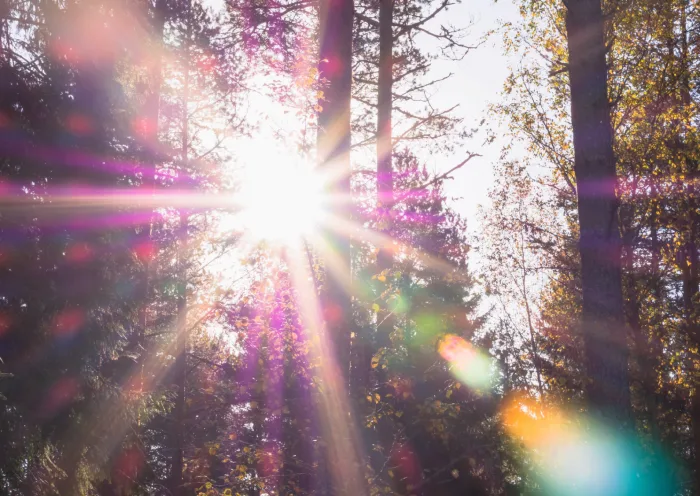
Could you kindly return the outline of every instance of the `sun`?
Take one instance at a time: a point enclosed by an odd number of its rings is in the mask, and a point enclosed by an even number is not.
[[[246,163],[239,198],[241,209],[241,219],[243,230],[255,240],[285,245],[299,241],[315,233],[324,220],[326,209],[324,203],[323,182],[311,165],[306,163],[290,154],[285,154],[274,147],[266,146],[257,150]]]

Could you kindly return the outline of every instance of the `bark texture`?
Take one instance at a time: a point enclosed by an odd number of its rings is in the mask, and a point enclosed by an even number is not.
[[[329,345],[326,353],[335,356],[335,360],[324,360],[323,371],[326,390],[320,393],[320,425],[330,439],[324,450],[323,466],[331,473],[332,494],[352,496],[368,494],[361,468],[362,452],[347,393],[350,380],[351,335],[353,328],[351,296],[350,232],[336,229],[348,224],[352,217],[350,198],[350,146],[351,142],[350,111],[352,76],[352,34],[354,10],[353,0],[320,0],[319,72],[325,84],[323,97],[319,103],[317,150],[319,166],[327,182],[328,208],[331,220],[323,232],[330,255],[325,262],[326,272],[321,295],[321,303]],[[327,493],[322,488],[319,493]]]
[[[170,491],[172,495],[177,496],[186,494],[183,477],[184,461],[184,443],[186,403],[187,347],[189,330],[187,321],[188,313],[187,288],[188,281],[187,268],[189,237],[189,214],[186,209],[181,209],[179,215],[179,256],[181,275],[175,344],[175,354],[174,375],[176,395],[174,410],[174,420],[172,436],[173,444],[173,453],[171,462]],[[183,101],[184,108],[181,135],[181,156],[182,164],[181,177],[187,177],[189,134],[188,108],[190,84],[190,41],[192,37],[192,20],[189,16],[191,10],[188,10],[184,64]]]
[[[318,116],[318,141],[317,145],[319,165],[329,179],[328,191],[331,215],[343,221],[349,220],[351,212],[349,207],[350,187],[350,103],[351,99],[353,0],[321,0],[320,5],[320,36],[319,69],[322,77],[326,82],[323,99],[319,102],[322,108]],[[350,366],[351,298],[344,285],[350,285],[350,243],[347,235],[340,234],[331,224],[324,234],[334,255],[334,260],[325,266],[333,266],[336,270],[327,272],[322,304],[329,333],[335,345],[338,364],[347,381]]]
[[[579,214],[581,268],[583,297],[582,328],[589,380],[587,391],[591,410],[612,423],[630,427],[631,415],[626,329],[624,320],[621,275],[621,243],[618,225],[618,200],[616,194],[616,170],[607,86],[607,74],[604,20],[600,0],[568,0],[566,22],[568,38],[571,108]]]
[[[392,99],[393,77],[393,35],[392,31],[393,13],[393,0],[380,0],[379,7],[379,61],[378,84],[377,151],[377,200],[381,221],[381,231],[389,238],[392,233],[392,210],[394,203],[392,159]],[[394,320],[389,312],[380,312],[378,316],[379,346],[389,346],[389,333],[393,330]],[[380,247],[378,255],[378,268],[380,272],[391,268],[393,264],[393,253],[391,245],[389,244]],[[386,300],[381,307],[386,308]]]

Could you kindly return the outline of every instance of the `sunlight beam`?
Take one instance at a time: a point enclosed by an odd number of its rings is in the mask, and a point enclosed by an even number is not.
[[[288,250],[288,264],[294,285],[297,291],[302,319],[309,335],[307,336],[315,360],[320,364],[321,386],[318,392],[320,400],[319,408],[322,431],[327,442],[327,450],[330,459],[329,463],[336,488],[342,488],[342,494],[360,495],[365,494],[364,485],[364,476],[361,469],[363,465],[362,446],[357,425],[354,419],[350,406],[347,389],[343,381],[343,375],[335,359],[336,354],[332,342],[329,338],[316,292],[313,271],[301,246],[297,245]]]

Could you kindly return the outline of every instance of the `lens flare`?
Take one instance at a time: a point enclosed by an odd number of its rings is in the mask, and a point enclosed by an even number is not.
[[[494,369],[490,358],[471,344],[459,336],[448,334],[441,339],[438,346],[438,352],[450,364],[452,373],[459,381],[476,390],[485,390],[490,388],[494,381]]]
[[[667,460],[660,455],[656,461],[657,466],[650,469],[643,467],[643,460],[649,458],[648,452],[644,452],[632,437],[581,414],[542,404],[536,400],[522,395],[516,395],[505,402],[502,410],[505,427],[510,436],[523,444],[534,463],[546,495],[571,496],[598,494],[667,494],[671,470]]]

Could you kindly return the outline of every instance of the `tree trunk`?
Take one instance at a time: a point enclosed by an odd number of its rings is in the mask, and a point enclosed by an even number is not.
[[[322,463],[332,475],[333,494],[358,496],[366,493],[361,452],[352,410],[347,399],[347,389],[350,383],[351,334],[353,323],[350,289],[351,273],[349,231],[339,232],[334,229],[334,218],[344,225],[351,219],[350,186],[351,165],[350,160],[351,129],[350,120],[352,65],[352,38],[354,7],[353,0],[320,0],[319,71],[326,84],[318,118],[317,150],[319,167],[327,183],[325,192],[329,195],[328,210],[331,218],[323,233],[328,250],[332,251],[333,260],[325,262],[326,274],[321,296],[321,303],[329,345],[328,353],[335,357],[335,362],[328,360],[322,365],[326,390],[321,392],[319,408],[322,428],[329,444],[322,449],[327,460]]]
[[[181,275],[181,285],[178,303],[178,314],[174,372],[176,388],[175,413],[173,429],[173,453],[171,465],[170,492],[175,496],[184,495],[185,491],[183,483],[184,453],[185,410],[186,406],[185,395],[187,361],[186,357],[188,336],[187,317],[188,313],[187,300],[187,260],[189,216],[185,209],[180,209],[179,256]],[[183,186],[188,183],[183,180],[187,175],[189,131],[188,120],[188,110],[190,75],[190,45],[192,26],[192,21],[190,17],[191,3],[187,13],[187,21],[184,64],[183,103],[183,117],[181,139],[181,158],[180,179]]]
[[[156,182],[155,180],[157,169],[159,151],[158,139],[160,100],[160,94],[162,79],[162,66],[161,53],[157,51],[149,71],[149,89],[144,108],[145,131],[144,138],[146,151],[145,160],[152,164],[150,170],[143,170],[143,183],[151,192],[155,193]],[[145,264],[141,291],[142,297],[142,306],[139,313],[140,334],[139,339],[143,342],[148,322],[148,312],[147,305],[150,282],[150,261],[147,257]],[[160,47],[164,34],[166,0],[156,0],[152,21],[153,31],[153,38]],[[148,229],[148,242],[152,234],[152,221],[150,219]],[[141,385],[143,389],[143,377]]]
[[[162,54],[160,48],[162,47],[164,34],[167,0],[155,0],[151,23],[153,31],[152,36],[154,43],[158,48],[148,70],[148,88],[144,107],[142,133],[143,145],[146,151],[146,160],[152,164],[151,170],[144,170],[144,183],[151,188],[155,188],[156,169],[160,152],[158,137],[160,109],[160,97],[162,81]]]
[[[657,377],[656,372],[656,366],[659,362],[661,353],[660,329],[663,324],[663,318],[655,316],[649,324],[649,343],[647,352],[651,366],[651,370],[646,371],[647,381],[650,387],[647,398],[647,407],[650,417],[653,440],[660,444],[662,440],[659,425],[659,402],[656,384]],[[657,305],[661,303],[663,295],[660,264],[661,247],[658,238],[658,230],[660,211],[657,186],[652,184],[652,196],[653,200],[651,226],[651,262],[652,294]]]
[[[318,118],[318,138],[317,147],[319,166],[324,169],[328,182],[327,192],[331,198],[329,207],[331,215],[345,221],[349,220],[351,211],[349,206],[351,165],[350,160],[350,103],[351,99],[353,0],[322,0],[320,4],[320,36],[319,71],[327,83]],[[341,234],[329,227],[324,234],[330,248],[334,253],[338,270],[335,274],[327,273],[322,303],[328,331],[334,343],[339,367],[344,376],[346,386],[350,368],[351,296],[343,287],[350,284],[350,244],[347,233]]]
[[[384,273],[384,282],[378,281],[378,285],[381,296],[379,300],[380,309],[377,314],[376,348],[388,350],[391,346],[390,336],[394,328],[396,320],[389,307],[389,292],[392,285],[390,273],[394,263],[393,248],[390,240],[393,233],[393,223],[392,212],[394,201],[392,159],[393,51],[393,0],[379,0],[379,59],[377,116],[377,208],[380,232],[384,235],[387,242],[381,245],[377,257],[377,273]],[[379,472],[387,468],[386,458],[392,455],[391,450],[395,440],[394,434],[395,430],[394,423],[387,415],[379,416],[375,432],[382,452],[373,452],[375,469]],[[388,383],[389,374],[379,365],[375,374],[379,393],[383,402],[392,402],[393,387]],[[371,362],[363,363],[366,370],[370,370]]]
[[[540,399],[544,399],[544,391],[542,379],[540,357],[537,344],[535,327],[532,316],[532,310],[529,301],[527,275],[527,259],[525,251],[525,233],[521,228],[520,233],[520,253],[521,275],[521,285],[522,289],[523,305],[526,313],[526,317],[528,328],[532,359],[535,369],[538,391]]]
[[[152,164],[149,170],[144,168],[142,181],[144,185],[151,193],[155,195],[159,148],[158,137],[160,109],[160,97],[162,78],[162,61],[160,52],[156,51],[155,59],[149,71],[149,92],[144,107],[144,117],[146,124],[146,134],[144,138],[146,151],[144,159]],[[150,255],[148,248],[145,258],[139,293],[141,302],[138,317],[138,326],[135,338],[136,342],[136,347],[139,351],[138,365],[139,369],[139,390],[142,395],[146,391],[145,367],[147,343],[146,338],[148,325],[151,276],[152,271]],[[159,47],[162,43],[164,34],[166,0],[156,0],[152,19],[153,37]],[[153,212],[150,213],[145,240],[146,244],[151,242],[153,227]],[[141,411],[138,410],[135,431],[139,432],[141,428]],[[138,436],[137,442],[141,442],[142,437]]]
[[[162,55],[160,50],[156,50],[154,59],[148,71],[148,92],[144,106],[145,135],[143,136],[144,160],[148,165],[144,166],[142,179],[143,184],[152,195],[156,192],[156,179],[160,148],[158,139],[160,108],[160,97],[162,81]],[[139,294],[141,302],[138,315],[138,323],[135,342],[139,355],[136,367],[139,374],[139,391],[142,395],[146,393],[145,363],[147,359],[147,342],[146,338],[149,322],[149,304],[152,269],[150,250],[146,250],[146,256],[143,262],[143,271],[140,283]],[[153,28],[152,39],[159,48],[162,44],[164,35],[166,0],[156,0],[150,24]],[[142,425],[141,408],[137,413],[136,424],[133,430],[136,434],[136,441],[140,446],[143,441],[141,434]],[[151,243],[153,232],[153,212],[151,210],[144,237],[146,243]],[[100,492],[106,493],[112,485],[105,481]]]
[[[624,321],[620,263],[620,236],[618,228],[618,200],[616,194],[616,165],[613,149],[613,135],[607,89],[607,73],[604,22],[600,0],[569,0],[566,18],[568,40],[571,107],[575,161],[574,165],[577,184],[582,286],[583,290],[582,328],[589,382],[587,392],[591,411],[618,425],[631,426],[631,412],[628,367],[628,353]]]
[[[393,12],[393,0],[380,0],[379,7],[379,58],[378,91],[377,144],[377,205],[380,223],[380,229],[388,238],[392,235],[392,210],[394,202],[392,159],[392,127],[393,49],[393,36],[392,32]],[[378,312],[378,343],[380,347],[390,346],[389,335],[393,329],[394,321],[391,314],[387,309],[386,297],[382,305],[384,311]],[[379,272],[391,269],[393,262],[393,252],[391,244],[380,246],[377,258]]]
[[[176,392],[176,396],[174,408],[174,418],[172,434],[173,448],[169,486],[172,496],[178,496],[184,494],[183,480],[185,416],[186,401],[185,394],[187,359],[186,361],[188,331],[187,324],[187,286],[186,263],[186,253],[188,242],[188,228],[189,218],[187,213],[183,209],[180,213],[180,263],[182,267],[181,292],[178,303],[178,318],[176,326],[176,342],[174,370],[174,377]]]
[[[638,277],[634,265],[635,257],[632,233],[627,230],[630,226],[623,226],[628,222],[622,221],[625,241],[623,260],[625,271],[626,305],[627,321],[633,337],[633,351],[639,371],[638,377],[642,398],[642,402],[652,440],[652,450],[657,450],[659,445],[659,435],[656,415],[654,373],[655,369],[654,360],[654,349],[646,335],[640,319],[641,303],[637,289]]]

